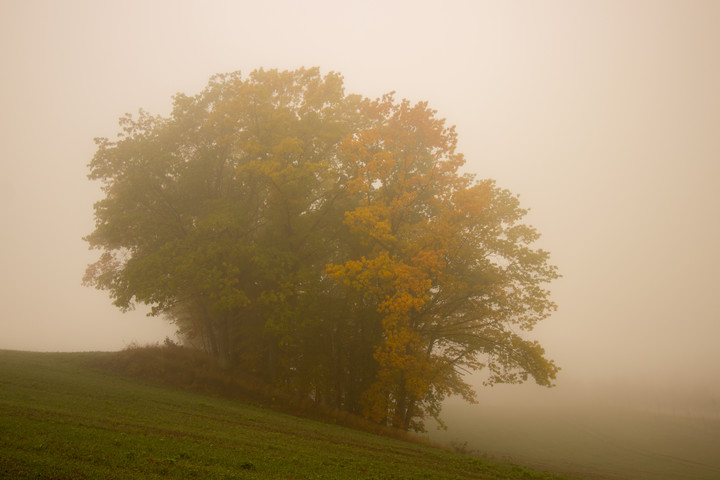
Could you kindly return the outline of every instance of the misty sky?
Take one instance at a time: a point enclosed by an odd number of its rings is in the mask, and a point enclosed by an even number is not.
[[[80,238],[93,230],[92,203],[100,198],[99,186],[86,179],[87,166],[95,150],[93,137],[117,135],[117,117],[142,108],[154,114],[169,114],[173,93],[197,94],[212,74],[237,70],[247,73],[258,67],[288,69],[314,66],[343,73],[347,91],[375,97],[390,91],[414,101],[425,100],[457,129],[468,170],[520,195],[522,205],[531,209],[528,220],[544,235],[538,244],[549,251],[563,278],[551,286],[560,310],[533,332],[563,370],[558,381],[583,375],[590,379],[659,382],[716,388],[720,374],[720,213],[720,2],[711,0],[427,1],[71,1],[0,0],[0,348],[44,351],[117,350],[132,342],[160,341],[175,331],[161,319],[145,317],[144,309],[121,315],[104,293],[80,286],[85,266],[97,257]]]

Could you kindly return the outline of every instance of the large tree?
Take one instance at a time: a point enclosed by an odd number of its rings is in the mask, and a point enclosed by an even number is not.
[[[465,160],[456,150],[456,134],[423,103],[413,105],[389,95],[373,100],[345,94],[339,74],[320,75],[317,68],[292,71],[254,71],[246,80],[237,73],[213,77],[205,90],[193,98],[177,94],[170,117],[123,116],[118,140],[98,139],[98,150],[90,164],[90,179],[100,180],[106,197],[95,205],[96,228],[85,240],[103,253],[87,270],[84,283],[109,291],[116,305],[127,310],[137,301],[149,305],[153,315],[166,315],[188,337],[195,336],[224,365],[235,364],[299,395],[403,429],[423,429],[423,418],[438,416],[442,399],[453,393],[472,401],[475,395],[462,374],[487,368],[487,383],[518,383],[530,378],[549,387],[558,369],[539,346],[524,334],[555,309],[545,285],[558,276],[546,252],[532,247],[539,234],[521,221],[525,214],[516,196],[489,181],[458,173]]]

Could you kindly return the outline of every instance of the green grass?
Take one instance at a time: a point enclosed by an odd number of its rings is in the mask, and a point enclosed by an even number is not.
[[[495,462],[417,443],[413,443],[292,416],[227,399],[204,395],[109,373],[89,366],[111,353],[39,353],[0,351],[0,478],[67,479],[99,478],[108,479],[148,478],[220,479],[566,479],[570,477],[535,471],[520,466]]]

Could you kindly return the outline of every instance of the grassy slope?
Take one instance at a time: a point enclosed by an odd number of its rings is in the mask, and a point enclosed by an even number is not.
[[[201,479],[274,478],[457,479],[560,479],[568,477],[532,471],[524,467],[493,462],[423,445],[405,442],[287,415],[235,402],[111,375],[88,367],[86,362],[103,354],[52,354],[0,351],[0,478],[80,479],[85,478],[197,478]]]

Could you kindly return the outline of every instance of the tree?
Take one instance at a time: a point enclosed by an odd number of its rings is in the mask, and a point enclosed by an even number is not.
[[[137,301],[152,306],[151,314],[168,316],[188,335],[199,335],[222,364],[237,364],[299,395],[403,429],[422,429],[424,417],[438,417],[442,400],[453,393],[472,401],[475,393],[462,377],[465,372],[488,368],[488,384],[533,380],[549,387],[558,369],[539,346],[523,335],[555,309],[545,285],[558,276],[547,252],[531,248],[539,234],[521,222],[525,213],[516,196],[489,181],[458,173],[465,160],[456,150],[456,134],[423,103],[397,102],[391,94],[375,101],[344,93],[339,74],[320,75],[317,68],[288,72],[257,70],[245,80],[237,73],[213,77],[205,90],[195,97],[177,95],[170,117],[122,117],[119,140],[98,139],[98,150],[90,165],[90,179],[101,180],[106,197],[95,205],[96,228],[85,240],[103,253],[87,270],[84,283],[109,291],[116,305],[127,310]]]
[[[541,285],[557,277],[555,268],[547,264],[548,254],[528,247],[539,235],[531,228],[518,223],[526,212],[520,209],[516,196],[496,188],[492,181],[475,182],[472,176],[457,174],[464,158],[455,152],[456,135],[422,103],[412,106],[406,101],[397,104],[390,95],[376,102],[363,102],[363,115],[372,119],[371,126],[345,139],[341,152],[354,173],[348,187],[359,196],[355,209],[346,212],[345,224],[356,237],[355,253],[343,263],[328,266],[328,273],[362,295],[379,313],[383,339],[373,347],[378,370],[373,384],[364,393],[365,413],[371,418],[402,428],[422,428],[415,420],[439,413],[440,402],[447,394],[459,394],[471,401],[474,395],[459,373],[487,366],[491,373],[488,383],[520,381],[532,375],[539,384],[549,385],[557,369],[543,357],[543,348],[514,334],[512,327],[528,330],[555,308]],[[479,356],[485,357],[485,366],[478,361]]]

